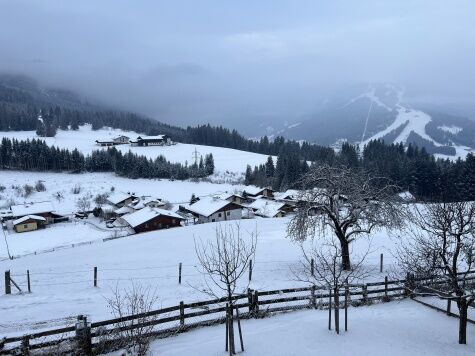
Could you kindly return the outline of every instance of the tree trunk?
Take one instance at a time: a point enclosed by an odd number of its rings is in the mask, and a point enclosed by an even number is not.
[[[229,330],[228,328],[229,334],[229,343],[230,353],[235,354],[234,332],[233,323],[233,305],[232,296],[230,295],[228,296],[229,308]]]
[[[342,269],[346,271],[350,271],[351,269],[350,257],[349,248],[349,244],[346,239],[343,238],[339,238],[342,252]]]
[[[468,307],[466,298],[461,298],[457,303],[459,311],[459,344],[466,344],[466,340],[467,320],[467,311]]]
[[[334,310],[335,324],[335,330],[338,335],[339,333],[339,310],[340,306],[339,299],[339,290],[338,288],[334,288],[334,302],[335,306]]]

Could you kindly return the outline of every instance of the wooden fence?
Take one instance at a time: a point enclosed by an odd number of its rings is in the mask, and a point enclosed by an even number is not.
[[[181,302],[177,305],[140,314],[96,322],[88,322],[85,317],[79,316],[76,325],[19,336],[3,338],[0,342],[0,354],[34,354],[35,350],[49,351],[61,349],[62,354],[72,353],[85,345],[91,350],[97,350],[108,336],[111,344],[111,337],[119,331],[141,328],[147,326],[153,326],[151,336],[159,338],[186,331],[195,327],[223,323],[226,316],[226,298],[215,299],[191,303]],[[334,292],[325,287],[315,286],[296,288],[264,291],[248,290],[248,293],[233,296],[234,308],[238,310],[241,318],[261,318],[273,313],[304,309],[327,309]],[[429,283],[434,284],[433,280],[418,279],[390,280],[386,277],[384,281],[362,284],[349,285],[339,291],[338,295],[342,301],[347,293],[350,305],[357,306],[370,304],[376,302],[388,302],[392,300],[406,297],[410,295],[411,285],[415,281],[419,284]],[[475,280],[475,271],[464,279]],[[343,303],[337,307],[342,307]]]
[[[93,349],[99,345],[106,335],[113,335],[118,329],[143,327],[145,322],[149,326],[153,325],[153,337],[164,337],[188,330],[192,328],[224,322],[226,309],[226,298],[221,298],[193,303],[181,303],[175,306],[164,308],[145,313],[119,318],[89,323],[83,316],[78,316],[78,322],[74,325],[56,329],[48,330],[21,336],[9,337],[0,340],[0,354],[10,354],[16,352],[26,354],[41,349],[53,349],[62,345],[61,352],[66,353],[77,349],[79,344],[84,345],[83,334],[78,330],[85,326],[90,330],[86,342],[90,344]],[[234,308],[238,309],[241,318],[260,318],[272,313],[303,309],[316,309],[328,307],[330,297],[334,294],[325,287],[311,286],[298,288],[263,291],[251,290],[247,293],[233,296],[234,302]],[[356,306],[368,304],[378,301],[386,301],[407,296],[407,291],[402,280],[390,281],[386,278],[384,282],[377,282],[360,285],[349,285],[348,290],[351,304]],[[344,287],[338,294],[343,298],[345,294]],[[137,324],[136,320],[147,320]]]

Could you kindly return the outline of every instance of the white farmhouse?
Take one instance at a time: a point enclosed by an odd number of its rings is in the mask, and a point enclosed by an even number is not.
[[[242,218],[242,206],[230,201],[220,199],[217,197],[204,197],[192,204],[184,205],[180,205],[179,211],[192,214],[195,218],[195,222],[200,223],[215,222],[231,220],[238,220]]]

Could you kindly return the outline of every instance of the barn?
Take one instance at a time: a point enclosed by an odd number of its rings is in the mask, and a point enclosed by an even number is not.
[[[164,229],[181,226],[181,221],[185,219],[181,216],[173,212],[156,208],[146,207],[133,213],[124,215],[120,219],[133,229],[137,233]]]

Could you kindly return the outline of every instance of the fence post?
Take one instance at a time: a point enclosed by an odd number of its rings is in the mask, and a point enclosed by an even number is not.
[[[331,288],[329,285],[329,307],[328,324],[328,329],[331,330],[331,323],[332,301],[332,295]]]
[[[368,301],[368,289],[367,284],[364,284],[362,287],[362,300],[365,305]]]
[[[257,318],[257,317],[259,313],[259,307],[258,296],[258,292],[256,289],[254,292],[254,296],[253,300],[255,317]]]
[[[248,288],[248,292],[247,295],[248,293],[249,314],[252,314],[253,310],[253,296],[252,289]]]
[[[76,324],[75,328],[76,338],[80,354],[91,355],[92,351],[91,328],[90,323],[88,324],[87,317],[82,315],[78,315]]]
[[[412,291],[414,287],[413,279],[412,275],[408,272],[406,276],[405,285],[405,295],[410,297],[411,299],[413,296],[413,295]]]
[[[94,287],[97,287],[97,267],[94,267]]]
[[[5,272],[5,294],[11,294],[11,285],[10,274],[10,270],[6,271]]]
[[[449,298],[447,301],[447,315],[451,316],[449,315],[451,315],[451,301]]]
[[[27,356],[31,355],[30,354],[30,350],[29,335],[24,335],[22,338],[21,345],[22,355]]]
[[[311,290],[311,304],[314,309],[316,309],[317,308],[316,303],[316,286],[314,285],[312,285]]]
[[[180,326],[184,326],[185,322],[185,317],[184,302],[182,301],[180,301]]]
[[[311,262],[311,276],[314,277],[314,260],[312,257]]]
[[[179,274],[178,283],[181,284],[182,278],[182,264],[180,261],[179,266]]]
[[[249,263],[249,281],[253,280],[252,279],[252,271],[253,267],[252,262],[252,258]]]
[[[380,255],[380,273],[384,272],[383,271],[383,257],[384,259],[383,254],[382,252]]]
[[[388,290],[388,278],[389,277],[385,276],[384,287],[385,288],[384,295],[384,301],[387,302],[389,301]]]
[[[31,293],[31,289],[30,276],[29,270],[27,270],[27,280],[28,292]]]

